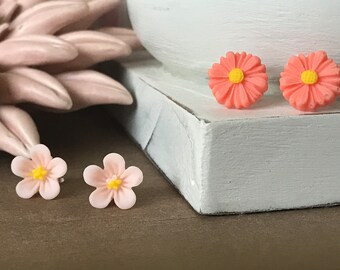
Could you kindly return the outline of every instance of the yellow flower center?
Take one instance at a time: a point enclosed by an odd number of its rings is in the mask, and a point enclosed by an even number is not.
[[[244,75],[243,71],[239,68],[235,68],[231,70],[228,75],[230,81],[235,84],[241,83],[244,79]]]
[[[301,73],[301,79],[303,83],[307,85],[311,85],[315,84],[318,80],[318,74],[313,70],[305,70],[305,71]]]
[[[31,171],[31,176],[32,176],[34,180],[38,180],[43,181],[45,180],[45,176],[47,175],[47,171],[41,166],[40,166],[36,168]]]
[[[121,185],[123,181],[119,179],[114,179],[116,180],[110,180],[107,184],[107,188],[109,189],[113,189],[118,190]]]

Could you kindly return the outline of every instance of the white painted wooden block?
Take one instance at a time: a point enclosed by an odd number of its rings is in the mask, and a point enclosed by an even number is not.
[[[178,189],[197,212],[204,214],[237,213],[264,211],[320,206],[340,203],[340,101],[318,113],[303,113],[294,109],[279,95],[267,95],[250,110],[229,110],[216,103],[204,78],[193,81],[168,73],[156,60],[141,60],[124,64],[122,79],[127,88],[131,90],[136,100],[135,106],[114,109],[113,114],[166,176]],[[278,87],[272,83],[271,88]]]

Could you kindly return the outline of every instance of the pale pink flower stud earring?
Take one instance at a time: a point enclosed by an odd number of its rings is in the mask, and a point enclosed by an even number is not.
[[[104,169],[101,168],[95,165],[88,166],[84,171],[83,176],[86,183],[91,186],[96,187],[96,190],[91,193],[89,200],[91,205],[96,208],[106,208],[110,203],[113,200],[120,209],[129,209],[134,206],[137,197],[131,188],[140,185],[143,179],[143,173],[139,168],[132,166],[125,169],[125,160],[121,155],[114,153],[106,155],[103,161]]]
[[[14,158],[11,165],[11,169],[14,174],[25,179],[17,184],[16,189],[18,196],[24,199],[28,199],[38,192],[44,199],[49,200],[54,199],[60,192],[59,179],[65,175],[67,171],[67,164],[62,158],[52,158],[50,151],[45,145],[40,144],[32,147],[30,153],[30,159],[20,156]]]

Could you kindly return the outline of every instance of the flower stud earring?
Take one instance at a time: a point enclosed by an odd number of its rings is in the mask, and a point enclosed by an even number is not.
[[[141,184],[143,179],[143,173],[139,168],[132,166],[125,169],[125,160],[121,155],[114,153],[106,155],[103,161],[104,169],[101,168],[95,165],[88,166],[84,171],[83,175],[84,179],[87,184],[96,188],[96,190],[92,192],[89,198],[89,201],[92,206],[96,208],[106,208],[113,199],[119,209],[129,209],[134,206],[136,200],[136,196],[132,188]]]
[[[302,111],[314,111],[319,107],[328,105],[335,101],[340,94],[340,69],[334,61],[328,58],[326,52],[322,51],[318,51],[308,54],[306,57],[303,53],[290,58],[284,70],[281,74],[280,85],[281,90],[285,99],[295,108]]]
[[[65,161],[60,158],[52,158],[50,151],[45,145],[39,144],[31,148],[30,155],[31,159],[20,156],[14,158],[11,164],[11,170],[16,175],[23,178],[23,180],[17,184],[16,189],[18,196],[24,199],[28,199],[38,192],[44,199],[49,200],[54,199],[60,192],[59,180],[67,173],[67,165]]]
[[[209,78],[209,85],[212,90],[212,92],[218,102],[230,109],[234,108],[239,109],[247,108],[258,101],[268,89],[268,78],[265,66],[261,62],[260,58],[244,52],[238,53],[228,52],[225,57],[220,57],[220,63],[214,63],[212,67],[208,72]]]

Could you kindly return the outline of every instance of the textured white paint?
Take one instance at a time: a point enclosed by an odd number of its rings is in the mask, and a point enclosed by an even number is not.
[[[143,149],[185,197],[195,210],[203,214],[251,212],[316,206],[340,202],[340,100],[331,108],[317,114],[302,114],[292,108],[279,96],[267,96],[254,109],[245,111],[227,110],[208,97],[210,91],[205,81],[194,83],[173,76],[160,68],[160,64],[153,60],[125,63],[126,69],[122,78],[127,88],[131,90],[137,102],[134,107],[117,108],[113,113]]]
[[[283,1],[269,0],[212,0],[128,0],[128,7],[132,24],[143,44],[153,55],[175,73],[185,76],[198,75],[206,78],[208,68],[228,51],[245,51],[259,56],[267,67],[270,80],[276,80],[290,56],[303,52],[309,52],[323,49],[340,64],[339,42],[340,44],[340,0],[287,0]]]

